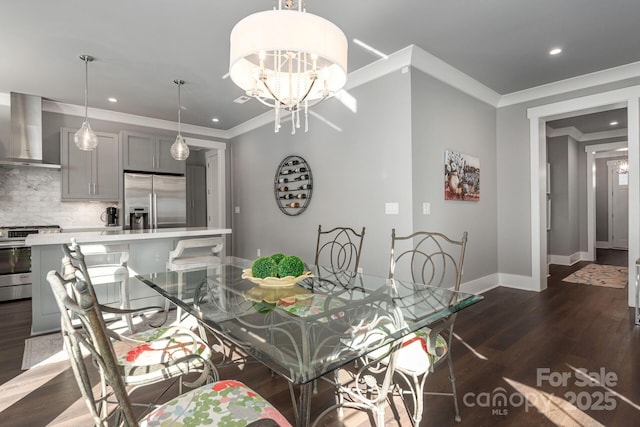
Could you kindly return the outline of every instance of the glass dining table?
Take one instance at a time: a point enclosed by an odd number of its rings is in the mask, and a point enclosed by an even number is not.
[[[313,381],[377,349],[394,344],[416,330],[430,325],[482,300],[482,296],[365,274],[334,270],[320,266],[309,266],[310,276],[298,282],[282,286],[263,284],[258,286],[246,277],[253,261],[226,256],[218,266],[194,269],[180,273],[167,271],[135,275],[138,279],[193,316],[214,334],[242,348],[245,352],[294,385],[299,386],[296,411],[296,426],[310,426],[310,410]],[[357,335],[382,316],[387,316],[391,311],[397,320],[395,327],[386,329],[384,337],[373,345],[364,345]]]

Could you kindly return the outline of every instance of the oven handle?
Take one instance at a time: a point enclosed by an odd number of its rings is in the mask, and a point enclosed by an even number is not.
[[[27,247],[24,240],[18,240],[16,241],[0,241],[0,249],[13,248],[20,248]]]

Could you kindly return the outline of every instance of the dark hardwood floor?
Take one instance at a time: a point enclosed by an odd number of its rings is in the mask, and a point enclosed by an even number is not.
[[[570,267],[551,265],[548,289],[540,293],[522,291],[500,287],[484,293],[485,300],[461,312],[457,320],[453,352],[462,423],[454,422],[452,401],[450,397],[426,396],[423,426],[637,426],[640,413],[640,328],[634,325],[632,309],[627,306],[627,290],[567,283],[560,280],[587,263],[582,262]],[[0,303],[0,313],[4,328],[3,344],[0,349],[0,425],[24,426],[65,425],[92,425],[66,361],[24,371],[20,370],[25,338],[29,336],[31,301],[23,301]],[[221,370],[221,376],[244,381],[272,402],[293,422],[293,416],[287,384],[259,364],[253,362],[242,369],[228,367]],[[320,425],[368,426],[371,422],[365,413],[347,410],[342,425],[332,416],[326,417]],[[387,412],[387,425],[410,426],[403,402],[396,398]],[[317,414],[333,401],[332,390],[321,381],[319,393],[313,397],[313,413]],[[426,381],[428,390],[449,390],[447,367],[443,366]],[[597,250],[599,262],[626,266],[626,252]],[[157,389],[137,394],[136,400],[144,401],[152,398]],[[595,380],[588,383],[580,373],[585,368]],[[174,386],[164,398],[176,392]]]

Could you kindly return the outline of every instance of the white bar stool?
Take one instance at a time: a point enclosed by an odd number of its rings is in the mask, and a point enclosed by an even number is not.
[[[209,237],[205,238],[200,238],[180,240],[177,244],[175,250],[169,252],[169,258],[166,264],[167,271],[178,272],[178,294],[182,294],[183,280],[183,273],[197,269],[217,267],[221,265],[221,259],[220,255],[224,246],[224,241],[223,237]],[[182,309],[178,306],[176,312],[176,321],[180,323],[182,316]],[[165,311],[168,312],[170,303],[168,299],[165,302]]]
[[[129,282],[130,273],[127,264],[129,257],[129,244],[84,244],[80,246],[83,254],[87,260],[87,269],[90,277],[91,283],[95,286],[105,285],[113,283],[119,283],[119,309],[130,309]],[[120,256],[118,263],[108,263],[90,264],[89,258],[101,257],[99,262],[103,262],[119,254]],[[130,331],[133,332],[133,326],[131,314],[125,314],[121,317],[126,323]],[[74,238],[72,244],[77,245]]]

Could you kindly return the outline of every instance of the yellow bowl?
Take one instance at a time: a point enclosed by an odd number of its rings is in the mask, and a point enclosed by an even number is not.
[[[282,287],[278,288],[274,287],[273,288],[257,286],[245,291],[243,294],[247,300],[255,302],[265,302],[275,304],[279,303],[282,300],[294,302],[298,299],[305,299],[313,296],[310,291],[298,285],[290,287]]]
[[[276,277],[267,277],[262,279],[253,277],[251,269],[244,269],[241,277],[248,280],[257,285],[262,287],[273,288],[279,288],[292,286],[301,281],[309,277],[313,277],[312,273],[308,271],[297,277],[292,276],[288,276],[280,278]]]

